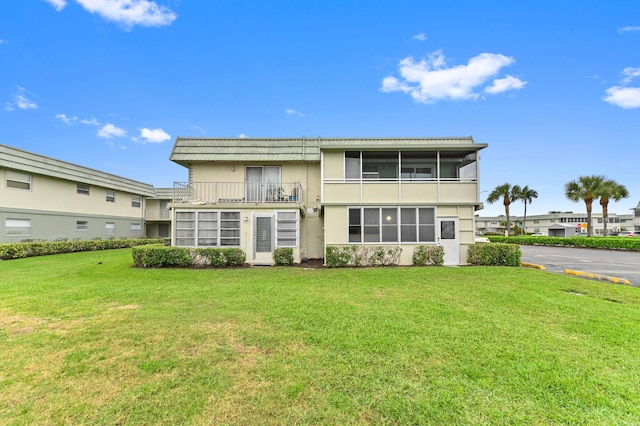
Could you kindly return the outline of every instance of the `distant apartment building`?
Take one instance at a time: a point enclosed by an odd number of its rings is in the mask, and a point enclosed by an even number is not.
[[[4,145],[0,145],[0,225],[0,243],[17,242],[25,240],[37,240],[111,238],[134,238],[144,236],[146,197],[155,197],[154,189],[151,185]]]
[[[525,233],[532,234],[550,235],[549,228],[555,225],[574,226],[576,235],[587,234],[587,213],[551,211],[546,214],[527,215]],[[621,215],[609,212],[607,227],[608,234],[626,230],[640,229],[640,203],[633,213]],[[506,230],[506,215],[492,216],[484,216],[476,215],[476,231],[483,233],[493,233],[504,234]],[[592,212],[592,223],[593,235],[604,235],[604,220],[601,213]],[[515,225],[522,229],[525,225],[524,216],[516,215],[510,215],[511,230]]]

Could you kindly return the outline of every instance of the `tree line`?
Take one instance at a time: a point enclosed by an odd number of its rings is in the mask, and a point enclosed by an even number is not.
[[[608,205],[610,200],[617,201],[629,197],[629,192],[625,186],[602,175],[593,175],[589,176],[581,176],[565,184],[564,188],[566,197],[570,200],[575,202],[584,201],[587,212],[587,237],[592,236],[592,205],[595,200],[599,199],[603,214],[604,230],[604,235],[607,235],[608,213]],[[526,231],[526,223],[527,205],[532,203],[533,199],[538,197],[538,192],[527,186],[522,187],[505,183],[494,188],[487,197],[487,203],[492,204],[502,199],[505,210],[507,225],[507,236],[510,236],[510,203],[517,201],[524,201],[524,212],[523,227]]]

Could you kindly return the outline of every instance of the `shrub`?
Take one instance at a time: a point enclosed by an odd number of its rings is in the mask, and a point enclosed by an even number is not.
[[[226,248],[221,250],[223,250],[223,254],[226,261],[226,266],[243,266],[246,261],[246,254],[242,249],[238,248]]]
[[[571,237],[556,237],[534,236],[504,237],[506,236],[490,236],[489,239],[493,242],[498,242],[527,245],[559,246],[585,248],[590,248],[616,250],[621,250],[640,251],[640,238],[634,237],[604,237],[600,236],[592,237],[577,236]]]
[[[434,265],[439,266],[443,265],[444,261],[444,247],[440,246],[419,246],[414,249],[414,252],[412,258],[412,263],[417,266],[430,265]]]
[[[105,240],[75,240],[71,241],[64,239],[58,241],[48,242],[24,242],[18,243],[0,244],[0,258],[5,260],[10,259],[67,253],[83,251],[90,251],[133,247],[139,245],[151,244],[160,242],[162,240],[154,239]]]
[[[521,250],[519,246],[515,244],[495,243],[489,244],[481,243],[469,246],[467,262],[471,265],[492,266],[521,266]]]
[[[135,247],[132,251],[133,259],[136,266],[148,268],[153,267],[167,267],[171,266],[186,267],[192,265],[192,259],[190,249],[181,247],[168,247],[161,245],[149,245],[145,246]]]
[[[289,266],[294,264],[294,259],[293,248],[276,248],[273,255],[275,264],[278,265],[285,265]]]
[[[403,248],[397,247],[369,246],[345,245],[347,246],[327,246],[325,260],[326,266],[331,268],[351,266],[385,266],[397,264]]]

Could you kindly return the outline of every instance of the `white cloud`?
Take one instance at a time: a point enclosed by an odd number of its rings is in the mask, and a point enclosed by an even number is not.
[[[504,92],[510,90],[518,90],[523,88],[527,83],[513,76],[508,75],[504,78],[494,80],[492,85],[484,89],[485,93],[492,94],[496,94]]]
[[[55,9],[59,12],[67,5],[67,1],[65,0],[44,0],[48,3]]]
[[[16,86],[18,90],[13,95],[14,101],[5,103],[5,110],[12,111],[16,108],[23,109],[21,110],[37,109],[37,104],[33,101],[27,97],[27,93],[26,89],[20,86]],[[30,93],[29,96],[33,96]]]
[[[606,96],[601,99],[612,105],[627,109],[640,108],[640,87],[626,87],[634,78],[640,77],[640,68],[627,67],[623,71],[622,85],[613,86],[606,90]]]
[[[134,138],[135,141],[140,141],[140,138],[142,143],[161,143],[171,139],[171,136],[162,129],[160,128],[156,129],[140,128],[140,134],[138,138]]]
[[[99,126],[103,124],[101,123],[94,118],[89,119],[91,120],[83,119],[79,120],[80,123],[86,125],[88,125]]]
[[[117,127],[110,123],[107,124],[100,128],[97,133],[97,136],[101,138],[110,139],[116,137],[125,137],[127,132],[123,129]]]
[[[410,56],[399,62],[400,79],[390,76],[383,79],[381,90],[385,92],[402,92],[410,95],[415,101],[423,103],[430,103],[440,100],[460,100],[477,99],[481,88],[504,67],[513,64],[515,59],[500,54],[482,53],[470,59],[466,65],[447,67],[443,52],[439,50],[428,55],[428,59],[423,59],[417,62]],[[484,89],[486,93],[499,93],[506,90],[513,90],[521,88],[527,83],[509,75],[507,78],[493,80],[493,85]]]
[[[424,41],[428,39],[424,33],[420,33],[413,36],[413,39],[419,41]]]
[[[639,108],[640,106],[640,88],[636,87],[628,87],[614,86],[606,90],[607,96],[603,97],[603,100],[613,105],[626,109]]]
[[[238,134],[238,138],[247,138],[249,137],[245,134],[243,133],[239,135]]]
[[[298,111],[292,109],[286,108],[285,111],[286,114],[289,115],[296,115],[302,117],[304,117],[304,114]]]
[[[620,33],[627,32],[640,31],[640,26],[627,26],[625,27],[619,28],[618,31]]]
[[[155,1],[143,0],[75,0],[88,12],[97,14],[106,19],[112,21],[122,24],[129,28],[136,25],[147,26],[162,26],[171,24],[176,18],[176,14],[165,6],[159,6]]]
[[[69,117],[65,114],[56,114],[55,118],[65,123],[66,124],[71,124],[77,120],[77,117]]]
[[[191,128],[199,133],[203,135],[206,134],[204,128],[198,125],[192,125]]]

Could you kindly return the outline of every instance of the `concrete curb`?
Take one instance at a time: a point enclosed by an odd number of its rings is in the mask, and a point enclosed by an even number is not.
[[[607,281],[619,284],[631,285],[630,281],[626,279],[606,276],[597,274],[580,271],[571,270],[567,269],[563,271],[566,274],[596,279]]]
[[[536,264],[531,263],[521,262],[521,266],[524,267],[534,268],[537,269],[543,270],[547,269],[542,265]]]

